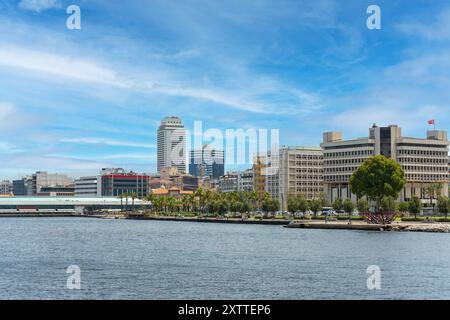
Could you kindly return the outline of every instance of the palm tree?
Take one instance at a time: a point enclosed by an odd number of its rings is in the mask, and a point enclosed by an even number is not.
[[[203,212],[204,206],[204,202],[205,190],[204,192],[203,188],[198,188],[195,193],[195,197],[198,199],[198,203],[200,207],[200,211]]]
[[[155,195],[151,193],[152,194],[147,195],[145,198],[145,200],[151,203],[151,212],[154,209],[156,197]]]
[[[134,203],[135,205],[135,199],[138,197],[136,192],[132,192],[130,193],[129,194],[130,198],[131,196],[132,202],[132,210],[133,212],[135,208]]]
[[[123,212],[123,201],[124,195],[122,194],[121,193],[118,197],[120,198],[121,204],[121,212]]]
[[[433,182],[424,189],[425,194],[430,198],[430,207],[433,208],[433,213],[434,211],[434,206],[433,201],[437,193],[438,196],[441,195],[442,185],[439,183]]]

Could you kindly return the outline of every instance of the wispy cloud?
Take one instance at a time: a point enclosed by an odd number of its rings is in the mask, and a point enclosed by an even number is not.
[[[0,141],[0,153],[6,154],[10,154],[14,153],[23,152],[24,150],[8,142],[2,141]]]
[[[28,48],[27,49],[15,46],[0,45],[0,66],[14,68],[18,68],[32,72],[41,73],[52,76],[68,78],[75,80],[116,86],[118,87],[129,88],[133,84],[130,82],[121,80],[113,70],[101,66],[95,62],[90,61],[71,56],[65,56],[58,54],[33,50]]]
[[[446,8],[437,14],[433,21],[431,23],[427,22],[409,21],[399,23],[395,26],[399,31],[405,34],[416,37],[419,36],[428,40],[437,40],[439,41],[450,40],[450,8]]]
[[[33,11],[38,13],[51,9],[61,8],[61,1],[59,0],[22,0],[19,2],[19,6],[21,9]]]
[[[156,158],[155,154],[150,154],[132,153],[127,153],[123,154],[113,154],[102,156],[101,157],[101,158],[106,160],[121,159],[126,159],[145,160],[155,160]]]
[[[85,137],[83,138],[64,138],[59,140],[59,141],[64,143],[85,144],[95,144],[113,146],[129,147],[142,148],[155,148],[155,145],[151,144],[135,143],[137,142],[129,141],[124,141],[105,138]]]

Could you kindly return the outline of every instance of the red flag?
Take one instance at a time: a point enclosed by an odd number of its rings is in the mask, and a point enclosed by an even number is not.
[[[435,124],[435,120],[433,118],[432,120],[428,120],[428,124],[430,125],[434,125]]]

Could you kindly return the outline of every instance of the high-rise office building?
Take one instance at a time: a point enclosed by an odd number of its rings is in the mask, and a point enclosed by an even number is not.
[[[338,198],[351,198],[356,201],[356,196],[350,191],[349,180],[354,171],[370,156],[381,155],[394,159],[401,165],[405,172],[405,177],[407,182],[399,196],[400,200],[410,200],[414,195],[424,200],[428,197],[425,189],[431,184],[437,183],[441,185],[441,194],[447,195],[449,179],[448,147],[449,143],[446,131],[428,130],[426,138],[414,138],[402,136],[401,128],[395,125],[391,125],[387,127],[379,127],[374,124],[369,130],[369,136],[351,140],[343,140],[342,133],[338,132],[330,132],[324,133],[322,147],[324,154],[324,190],[331,202]]]
[[[171,116],[163,119],[157,133],[157,169],[159,173],[164,167],[176,167],[181,175],[182,174],[186,173],[186,131],[180,117]]]
[[[272,197],[277,198],[280,202],[282,210],[286,210],[289,195],[302,195],[307,199],[317,199],[323,192],[323,154],[321,148],[295,147],[281,147],[275,158],[270,152],[266,157],[259,157],[254,167],[254,175],[258,174],[259,179],[253,179],[260,185],[254,188],[262,189]],[[266,167],[272,167],[264,175],[262,173]]]
[[[212,149],[209,145],[204,145],[202,149],[192,150],[190,152],[189,170],[189,174],[190,174],[196,177],[209,177],[212,179],[219,179],[219,177],[224,175],[224,151]]]

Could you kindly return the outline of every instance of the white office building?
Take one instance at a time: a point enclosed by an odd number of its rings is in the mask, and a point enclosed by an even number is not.
[[[100,196],[102,195],[101,190],[101,178],[98,176],[87,176],[85,177],[81,177],[75,180],[75,196],[78,197],[95,197]]]
[[[157,169],[159,173],[163,168],[172,167],[176,167],[181,175],[186,173],[186,131],[180,117],[171,116],[163,119],[157,133]]]
[[[428,185],[437,183],[441,185],[441,195],[448,195],[449,173],[447,132],[434,130],[427,132],[426,138],[415,138],[402,136],[401,128],[395,125],[391,125],[387,127],[379,127],[375,124],[369,130],[369,137],[348,140],[344,140],[341,132],[330,132],[324,133],[322,147],[324,155],[324,190],[331,202],[338,198],[350,198],[356,201],[356,196],[350,191],[349,180],[354,171],[369,157],[376,155],[383,155],[397,161],[405,171],[405,177],[407,182],[399,196],[399,200],[410,200],[414,195],[424,200],[430,197],[425,193]]]

